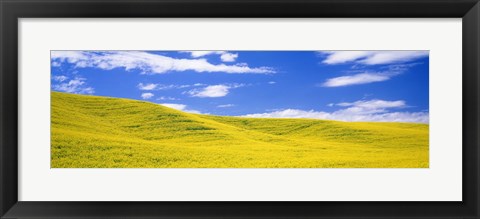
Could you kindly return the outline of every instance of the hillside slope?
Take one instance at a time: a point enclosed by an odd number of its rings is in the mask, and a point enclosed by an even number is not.
[[[80,95],[52,92],[51,139],[51,168],[109,168],[113,167],[142,168],[152,167],[157,168],[230,168],[234,167],[247,168],[321,168],[326,167],[355,168],[359,167],[382,168],[387,167],[424,168],[429,166],[429,127],[425,124],[398,123],[346,122],[306,119],[272,119],[246,118],[192,114],[183,112],[152,103],[126,99]]]

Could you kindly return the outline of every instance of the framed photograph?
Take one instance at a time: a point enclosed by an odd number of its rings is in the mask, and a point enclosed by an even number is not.
[[[479,37],[480,6],[477,0],[354,1],[330,0],[217,1],[213,0],[186,1],[182,0],[113,1],[65,0],[10,1],[4,0],[0,3],[1,23],[0,121],[1,127],[0,217],[6,218],[277,218],[479,218],[479,77]]]

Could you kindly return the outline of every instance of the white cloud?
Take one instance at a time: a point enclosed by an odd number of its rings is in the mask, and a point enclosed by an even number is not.
[[[162,90],[181,89],[199,87],[206,87],[210,85],[206,84],[199,83],[191,84],[159,84],[149,83],[143,84],[145,83],[140,83],[136,86],[141,90],[146,90],[150,91],[155,90]],[[229,88],[235,88],[243,86],[245,86],[245,84],[227,84],[226,86]],[[195,89],[191,91],[185,92],[183,93],[192,93],[199,92],[205,88],[201,89]]]
[[[226,108],[233,107],[236,105],[232,104],[225,104],[221,105],[216,106],[220,108]]]
[[[368,101],[362,100],[354,102],[344,102],[336,104],[338,106],[348,107],[349,106],[359,107],[367,109],[389,108],[394,108],[405,107],[406,105],[405,101],[401,100],[395,101],[389,101],[374,99],[375,100],[370,100]]]
[[[325,60],[323,60],[323,63],[328,64],[339,64],[354,61],[360,58],[365,57],[372,53],[373,52],[365,51],[331,51],[327,52],[319,52],[322,53],[327,54],[327,56]]]
[[[191,87],[194,85],[177,85],[173,84],[167,85],[161,84],[157,84],[156,89],[158,90],[162,90],[177,89],[181,89]]]
[[[361,74],[357,74],[349,76],[344,76],[327,79],[322,85],[322,86],[327,87],[336,87],[353,85],[364,84],[389,80],[393,74],[375,73],[359,73]]]
[[[368,65],[385,64],[404,62],[406,62],[411,61],[416,59],[425,57],[429,55],[429,51],[396,51],[394,52],[377,52],[370,56],[364,59],[358,61],[360,63]]]
[[[213,54],[221,54],[224,52],[222,51],[188,51],[186,52],[190,53],[191,57],[196,58],[197,58]]]
[[[147,84],[140,83],[136,86],[141,90],[154,90],[158,85],[159,84],[155,84],[151,83]]]
[[[85,84],[86,79],[84,78],[77,77],[73,79],[66,82],[67,78],[61,78],[65,80],[63,80],[59,81],[63,83],[56,84],[52,84],[52,89],[58,91],[70,93],[83,94],[93,94],[95,90],[91,87],[86,86],[86,82]]]
[[[76,51],[51,51],[51,60],[55,60],[57,59],[62,62],[65,61],[69,62],[70,63],[74,63],[82,61],[88,59],[88,57],[84,52]]]
[[[394,101],[389,101],[374,99],[376,100],[369,100],[367,101],[363,100],[349,103],[347,102],[343,102],[335,105],[342,107],[349,107],[335,112],[338,114],[345,115],[367,115],[379,113],[384,113],[393,108],[402,108],[406,107],[406,103],[402,100]]]
[[[190,53],[191,57],[196,58],[203,57],[209,55],[215,54],[220,55],[220,59],[224,62],[233,62],[238,58],[238,54],[236,53],[231,53],[224,51],[188,51],[186,52]]]
[[[381,67],[381,69],[385,69],[385,71],[379,72],[365,72],[347,76],[342,76],[328,79],[320,86],[327,87],[337,87],[354,85],[365,84],[384,81],[391,79],[393,77],[403,73],[413,66],[414,66],[420,63],[410,63],[406,64],[393,64],[386,66]]]
[[[276,82],[274,81],[269,81],[268,84],[276,84]]]
[[[308,118],[327,119],[329,114],[330,113],[322,112],[317,112],[312,110],[308,111],[301,110],[295,109],[284,109],[286,110],[272,111],[274,112],[263,113],[249,114],[241,116],[242,117],[263,118]]]
[[[349,62],[353,62],[361,64],[370,65],[400,63],[412,61],[416,59],[426,57],[429,55],[429,51],[323,51],[319,54],[325,54],[326,58],[322,62],[326,64],[340,64]]]
[[[347,107],[333,112],[327,112],[310,110],[308,111],[296,109],[288,109],[265,113],[248,114],[241,117],[267,118],[304,118],[321,119],[347,121],[364,121],[387,122],[404,122],[425,123],[429,123],[429,112],[392,112],[389,110],[402,108],[406,107],[405,101],[401,100],[396,101],[374,100],[370,100],[368,101],[358,101],[350,103],[343,103],[335,104],[336,106]]]
[[[51,61],[51,66],[54,67],[60,67],[61,65],[61,63],[59,62],[54,62],[56,61],[52,62]]]
[[[59,75],[61,76],[54,76],[51,78],[55,81],[62,82],[68,79],[68,77],[63,75]]]
[[[203,84],[198,83],[190,85],[186,84],[182,85],[172,84],[158,84],[148,83],[146,84],[140,83],[136,86],[141,90],[164,90],[177,89],[181,89],[193,87],[205,86],[207,85]]]
[[[158,97],[157,100],[178,100],[178,99],[173,97],[169,97],[161,96],[162,97]]]
[[[238,58],[238,54],[229,53],[225,53],[220,56],[220,57],[223,62],[233,62],[237,59],[235,58]]]
[[[51,57],[52,61],[67,62],[73,64],[77,68],[84,68],[88,67],[97,68],[105,70],[110,70],[116,68],[123,68],[128,71],[131,70],[136,69],[149,74],[161,74],[169,72],[195,71],[200,73],[205,72],[239,73],[271,74],[269,73],[276,73],[271,67],[260,67],[252,68],[247,65],[242,64],[230,65],[209,63],[206,59],[178,59],[152,53],[136,51],[94,52],[71,51],[51,51]]]
[[[208,97],[209,98],[222,97],[226,96],[229,92],[230,89],[246,86],[245,84],[231,84],[227,85],[212,85],[199,89],[194,89],[187,92],[184,93],[186,93],[193,97],[199,97],[204,98]]]
[[[168,103],[162,103],[159,105],[161,105],[174,109],[186,112],[191,113],[201,114],[201,112],[196,110],[191,110],[187,109],[187,105],[182,104]]]
[[[188,92],[191,96],[195,97],[199,97],[203,98],[208,97],[212,98],[213,97],[221,97],[226,96],[229,92],[230,87],[225,85],[212,85],[201,89],[195,89]]]
[[[141,96],[143,99],[149,99],[153,97],[155,95],[152,93],[142,93]]]
[[[171,108],[178,110],[185,110],[187,106],[183,104],[166,103],[161,103],[161,105]]]

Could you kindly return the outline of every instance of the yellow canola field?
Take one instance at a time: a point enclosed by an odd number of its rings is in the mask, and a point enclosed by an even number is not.
[[[51,168],[58,168],[429,168],[429,128],[428,124],[371,122],[346,122],[310,119],[293,119],[247,118],[224,116],[202,115],[183,112],[153,103],[127,99],[103,97],[52,92],[51,139]]]

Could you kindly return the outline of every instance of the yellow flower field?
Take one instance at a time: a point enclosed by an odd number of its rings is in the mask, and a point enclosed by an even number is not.
[[[126,99],[91,96],[52,92],[51,141],[51,168],[58,168],[429,168],[429,124],[370,122],[347,122],[307,119],[270,119],[204,115],[183,112],[152,103]]]

